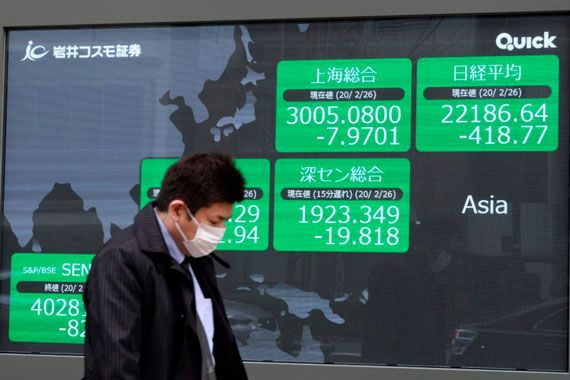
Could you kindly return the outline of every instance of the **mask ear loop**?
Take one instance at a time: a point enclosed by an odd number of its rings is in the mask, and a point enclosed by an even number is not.
[[[184,240],[189,240],[184,233],[178,223],[179,222],[174,222],[175,226],[177,229],[179,233],[180,233]]]
[[[193,222],[198,226],[200,225],[200,223],[193,215],[188,207],[189,206],[184,207],[186,208],[187,213]]]

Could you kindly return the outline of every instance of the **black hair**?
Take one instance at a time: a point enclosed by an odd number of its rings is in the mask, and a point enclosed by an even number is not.
[[[230,155],[212,152],[184,156],[169,168],[163,180],[159,194],[155,202],[157,209],[162,212],[166,211],[173,200],[179,199],[184,201],[193,214],[201,208],[206,207],[218,202],[233,203],[243,201],[245,181],[240,171],[236,168],[234,160]]]

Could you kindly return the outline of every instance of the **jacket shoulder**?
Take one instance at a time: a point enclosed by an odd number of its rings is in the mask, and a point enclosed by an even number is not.
[[[106,251],[120,249],[124,247],[131,247],[133,243],[136,244],[136,239],[133,230],[133,225],[132,225],[114,234],[101,248],[98,254]]]
[[[136,238],[133,232],[133,226],[131,226],[113,235],[111,239],[105,243],[96,255],[93,261],[93,266],[110,265],[121,263],[131,266],[131,265],[136,266],[145,261],[146,256],[142,253]]]

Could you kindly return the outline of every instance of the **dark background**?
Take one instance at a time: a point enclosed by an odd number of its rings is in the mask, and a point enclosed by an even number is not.
[[[256,331],[245,337],[241,347],[245,359],[314,362],[335,362],[567,370],[567,337],[561,345],[552,331],[545,340],[532,339],[534,324],[524,311],[534,307],[548,311],[533,322],[549,315],[552,301],[567,306],[568,270],[568,16],[521,16],[517,17],[458,17],[295,23],[264,23],[198,27],[12,31],[9,35],[2,264],[2,290],[8,296],[9,262],[13,252],[95,252],[113,233],[129,224],[137,210],[139,165],[144,157],[169,157],[211,149],[228,151],[239,157],[327,157],[409,157],[411,164],[411,246],[407,255],[373,254],[238,252],[222,255],[234,265],[230,274],[220,273],[219,283],[226,299],[259,307],[274,316],[279,326],[275,332]],[[274,144],[276,64],[279,60],[314,59],[408,57],[415,63],[421,57],[489,55],[507,55],[495,46],[495,36],[505,30],[514,35],[540,35],[546,30],[557,37],[555,51],[519,51],[507,54],[557,54],[560,59],[559,149],[552,153],[417,153],[412,122],[412,150],[403,154],[276,154]],[[115,60],[55,60],[50,55],[36,62],[20,62],[29,39],[39,44],[101,44],[135,41],[143,47],[141,59]],[[467,325],[488,331],[502,341],[524,338],[469,359],[450,357],[450,345],[455,329]],[[460,213],[467,194],[481,197],[494,196],[509,201],[509,216],[467,216]],[[11,344],[7,338],[8,298],[2,297],[1,351],[81,353],[80,346]],[[237,109],[255,111],[253,121],[248,112],[238,114],[243,125],[216,143],[215,134],[232,126],[216,127],[220,119],[235,116]],[[547,346],[550,350],[548,363],[534,361]],[[264,74],[255,84],[245,81],[250,71]],[[567,334],[567,318],[559,335]]]

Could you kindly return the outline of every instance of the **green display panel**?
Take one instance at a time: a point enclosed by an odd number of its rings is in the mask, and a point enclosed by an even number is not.
[[[250,159],[244,158],[235,160],[238,168],[244,176],[246,181],[246,188],[243,201],[234,206],[232,218],[226,222],[227,229],[223,239],[218,245],[217,250],[228,250],[251,251],[264,250],[268,249],[269,221],[269,199],[270,165],[268,159]],[[179,159],[171,159],[149,158],[143,160],[141,166],[141,198],[140,207],[142,208],[158,196],[163,178],[168,168]]]
[[[500,151],[555,151],[558,147],[559,60],[557,56],[551,55],[534,56],[463,57],[445,58],[423,58],[418,60],[417,79],[417,109],[416,113],[417,137],[416,142],[418,151],[473,151],[477,152]]]
[[[17,253],[11,257],[11,272],[9,320],[9,339],[13,342],[31,342],[83,344],[85,336],[85,313],[82,296],[86,280],[94,254]]]
[[[410,164],[406,158],[392,159],[281,159],[276,162],[275,175],[275,193],[274,248],[279,251],[292,251],[359,252],[382,252],[405,253],[409,248]]]
[[[279,61],[277,71],[276,132],[276,150],[282,152],[401,152],[409,150],[411,130],[411,60],[402,58],[394,59],[317,60]]]

